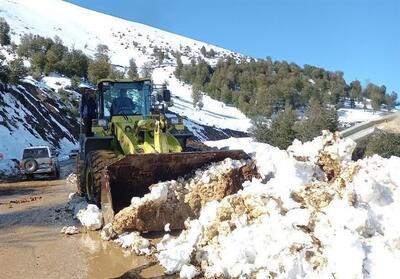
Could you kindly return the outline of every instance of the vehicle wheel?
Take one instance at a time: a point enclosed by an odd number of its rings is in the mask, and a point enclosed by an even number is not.
[[[78,155],[76,158],[76,170],[77,182],[76,180],[77,187],[77,191],[80,196],[85,196],[86,191],[85,180],[85,168],[84,161],[80,160],[80,156]]]
[[[89,203],[94,203],[100,207],[101,191],[101,175],[104,168],[109,165],[117,161],[117,157],[112,151],[106,150],[101,150],[97,151],[93,151],[88,154],[86,160],[85,180],[86,188],[86,198]]]
[[[31,173],[35,172],[38,168],[38,164],[36,160],[34,159],[27,159],[24,163],[24,168],[26,172]]]

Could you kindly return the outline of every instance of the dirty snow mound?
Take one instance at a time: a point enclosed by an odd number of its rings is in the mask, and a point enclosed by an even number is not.
[[[199,218],[186,222],[187,228],[176,238],[167,235],[157,246],[157,258],[168,273],[181,272],[181,277],[185,278],[189,266],[197,267],[208,278],[222,277],[227,278],[253,277],[261,278],[384,278],[400,272],[400,223],[396,214],[400,209],[400,181],[398,173],[400,166],[400,158],[394,157],[387,159],[376,156],[355,162],[350,160],[355,143],[350,140],[341,140],[337,134],[325,132],[321,136],[308,143],[295,142],[286,152],[264,144],[242,145],[255,156],[258,169],[263,179],[255,179],[245,182],[242,189],[235,194],[226,196],[222,200],[209,203],[201,211]],[[227,144],[221,141],[217,145]],[[230,139],[234,143],[232,149],[237,142]]]
[[[255,175],[255,171],[250,162],[233,160],[229,158],[221,162],[214,163],[204,169],[199,169],[189,178],[180,178],[176,180],[158,183],[151,186],[151,192],[140,198],[136,197],[132,198],[131,205],[125,208],[116,214],[112,224],[113,230],[119,234],[121,234],[126,231],[163,231],[166,224],[169,224],[169,229],[183,229],[185,220],[188,218],[198,217],[201,209],[206,203],[212,200],[220,200],[227,195],[235,193],[241,188],[243,181],[251,179]]]

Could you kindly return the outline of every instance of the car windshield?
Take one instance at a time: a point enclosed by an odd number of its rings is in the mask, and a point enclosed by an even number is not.
[[[142,82],[122,83],[108,84],[104,93],[104,116],[108,118],[108,117],[120,115],[141,115],[146,114],[144,92],[148,87],[148,85]]]
[[[32,158],[48,158],[49,156],[48,149],[46,148],[31,148],[29,149],[25,149],[23,152],[23,159]]]

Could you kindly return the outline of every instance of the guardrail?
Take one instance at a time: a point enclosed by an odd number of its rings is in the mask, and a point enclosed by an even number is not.
[[[360,132],[364,130],[370,129],[372,127],[382,123],[390,121],[398,117],[400,117],[400,112],[396,112],[398,113],[393,113],[389,115],[381,117],[380,118],[364,122],[356,125],[340,132],[341,136],[345,138],[351,136]],[[364,137],[370,134],[371,133],[366,134],[362,136]],[[373,133],[373,130],[370,132]]]

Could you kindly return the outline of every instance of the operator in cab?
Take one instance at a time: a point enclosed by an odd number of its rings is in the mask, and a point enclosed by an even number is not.
[[[113,100],[112,103],[110,111],[111,116],[124,114],[129,115],[134,114],[136,107],[135,103],[132,100],[132,99],[127,96],[127,89],[120,89],[118,93],[118,97]]]

